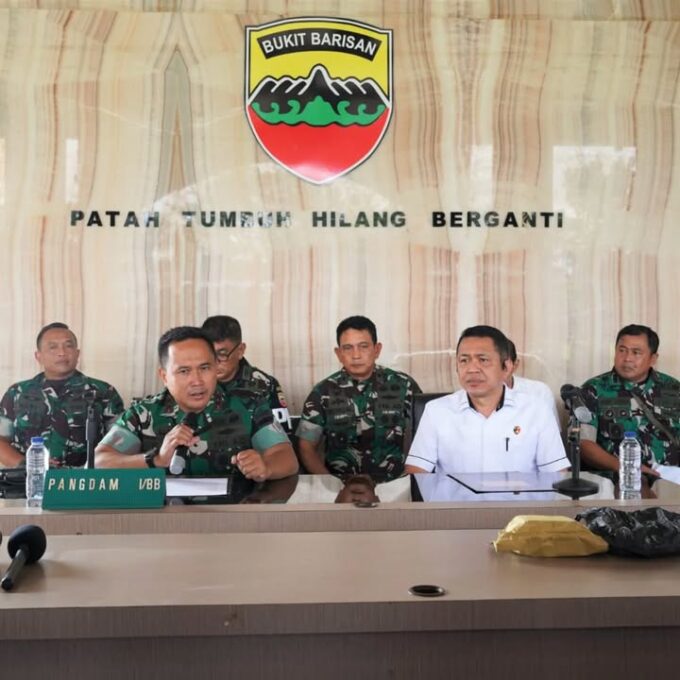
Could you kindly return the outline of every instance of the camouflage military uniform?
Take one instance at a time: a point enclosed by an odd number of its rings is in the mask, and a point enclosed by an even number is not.
[[[288,440],[280,425],[274,419],[266,401],[253,398],[249,400],[227,395],[218,388],[202,412],[197,414],[197,424],[193,431],[201,439],[188,450],[185,474],[189,476],[204,476],[228,474],[235,470],[230,458],[242,450],[254,448],[261,453],[268,448]],[[115,423],[101,442],[125,454],[146,453],[160,450],[165,435],[176,425],[184,420],[185,415],[166,388],[156,395],[137,400]]]
[[[123,403],[117,391],[108,383],[88,377],[77,371],[66,380],[50,381],[41,373],[31,379],[11,385],[0,403],[0,436],[8,440],[13,447],[24,454],[30,445],[31,436],[42,436],[52,458],[60,461],[67,466],[83,466],[86,461],[86,421],[88,404],[93,401],[99,429],[97,439],[101,438],[123,409]]]
[[[635,431],[643,449],[643,463],[650,465],[655,461],[660,464],[678,464],[677,447],[673,447],[668,436],[652,423],[631,394],[638,393],[660,421],[669,425],[676,436],[680,438],[680,381],[652,369],[644,383],[633,383],[624,380],[613,370],[593,378],[584,383],[583,388],[597,398],[597,408],[590,423],[581,427],[582,439],[593,441],[610,453],[618,456],[618,445],[622,441],[624,431]]]
[[[408,375],[377,365],[371,377],[363,381],[353,380],[343,368],[315,386],[305,402],[296,436],[315,444],[325,437],[325,463],[331,473],[339,476],[362,473],[375,474],[391,479],[402,474],[405,457],[404,450],[404,436],[410,421],[413,394],[422,392],[416,382]]]
[[[277,379],[251,365],[246,359],[242,358],[239,363],[238,371],[232,380],[220,383],[221,388],[228,394],[247,399],[252,399],[254,394],[266,400],[269,404],[275,419],[283,426],[286,431],[290,432],[290,417],[283,391]]]

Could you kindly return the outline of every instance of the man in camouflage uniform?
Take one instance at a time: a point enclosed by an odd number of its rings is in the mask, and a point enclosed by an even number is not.
[[[252,400],[254,395],[264,398],[269,404],[275,419],[283,425],[285,432],[290,432],[291,426],[290,417],[284,393],[276,378],[253,366],[245,359],[246,343],[243,342],[241,326],[237,319],[229,316],[211,316],[204,321],[202,328],[212,340],[217,355],[217,375],[220,386],[229,394]]]
[[[130,467],[169,467],[175,453],[184,459],[184,474],[191,476],[220,475],[229,474],[237,469],[247,478],[260,481],[288,476],[297,472],[297,461],[289,441],[279,423],[275,422],[267,403],[254,397],[247,399],[228,394],[217,388],[217,374],[215,353],[211,340],[200,328],[178,327],[166,332],[158,342],[159,375],[166,387],[162,392],[135,402],[116,422],[97,448],[97,466],[117,468]]]
[[[372,321],[362,316],[352,316],[341,322],[336,332],[338,346],[334,351],[343,368],[315,386],[305,402],[297,432],[301,461],[310,473],[341,476],[367,473],[386,479],[398,477],[403,471],[405,455],[405,437],[410,421],[413,394],[422,392],[416,382],[406,374],[376,365],[382,346],[377,340],[376,328]]]
[[[678,465],[680,437],[680,382],[654,369],[659,343],[658,335],[649,326],[629,325],[620,330],[616,339],[614,366],[612,370],[589,380],[583,385],[584,392],[593,396],[593,420],[581,426],[581,450],[584,461],[596,469],[619,470],[618,448],[626,430],[635,432],[641,444],[643,455],[643,471],[649,472],[652,464]]]
[[[8,467],[23,464],[25,453],[30,445],[31,437],[42,436],[50,453],[52,465],[77,467],[85,464],[87,455],[86,424],[88,408],[92,406],[97,425],[98,440],[123,410],[123,403],[117,391],[106,382],[85,376],[76,369],[79,353],[76,337],[66,324],[57,322],[46,326],[38,333],[35,357],[44,370],[32,379],[12,384],[0,402],[0,465]]]

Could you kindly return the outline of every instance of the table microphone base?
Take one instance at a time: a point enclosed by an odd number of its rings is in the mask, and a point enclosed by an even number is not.
[[[599,484],[580,478],[570,477],[554,483],[553,488],[558,492],[569,496],[575,499],[596,493],[599,491]]]

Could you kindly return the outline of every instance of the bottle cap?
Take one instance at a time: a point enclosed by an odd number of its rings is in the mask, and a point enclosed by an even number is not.
[[[637,433],[634,431],[625,431],[624,434],[624,438],[637,438]]]
[[[44,443],[44,439],[43,437],[35,436],[36,437],[31,437],[31,445],[43,445]]]

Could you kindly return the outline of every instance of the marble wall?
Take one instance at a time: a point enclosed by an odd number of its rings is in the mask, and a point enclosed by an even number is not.
[[[357,312],[374,318],[384,345],[383,363],[410,372],[426,390],[441,391],[456,385],[451,351],[462,328],[477,323],[496,324],[514,339],[524,359],[523,374],[548,382],[556,391],[563,382],[579,382],[610,367],[614,333],[627,322],[648,323],[661,333],[660,369],[680,375],[680,320],[676,307],[680,278],[680,187],[673,176],[680,168],[678,81],[680,73],[680,4],[671,0],[390,2],[371,0],[339,2],[74,0],[70,2],[6,0],[0,3],[0,266],[4,331],[0,337],[0,389],[35,372],[34,337],[42,324],[63,319],[77,332],[82,348],[81,369],[115,384],[126,398],[157,390],[155,343],[165,329],[223,312],[241,319],[251,361],[280,378],[296,411],[311,385],[335,368],[334,329],[340,318]],[[245,27],[302,16],[342,17],[393,30],[393,114],[387,133],[371,157],[354,170],[322,186],[297,178],[265,153],[251,131],[244,110]],[[433,227],[432,213],[488,212],[560,212],[563,226],[512,227]],[[183,211],[290,211],[290,225],[280,228],[186,227]],[[402,227],[313,228],[313,212],[343,212],[349,222],[360,212],[403,212],[407,222]],[[160,227],[122,227],[126,212],[159,212]],[[96,209],[105,226],[85,226]],[[104,211],[122,211],[112,227]],[[72,227],[72,210],[87,215]]]

